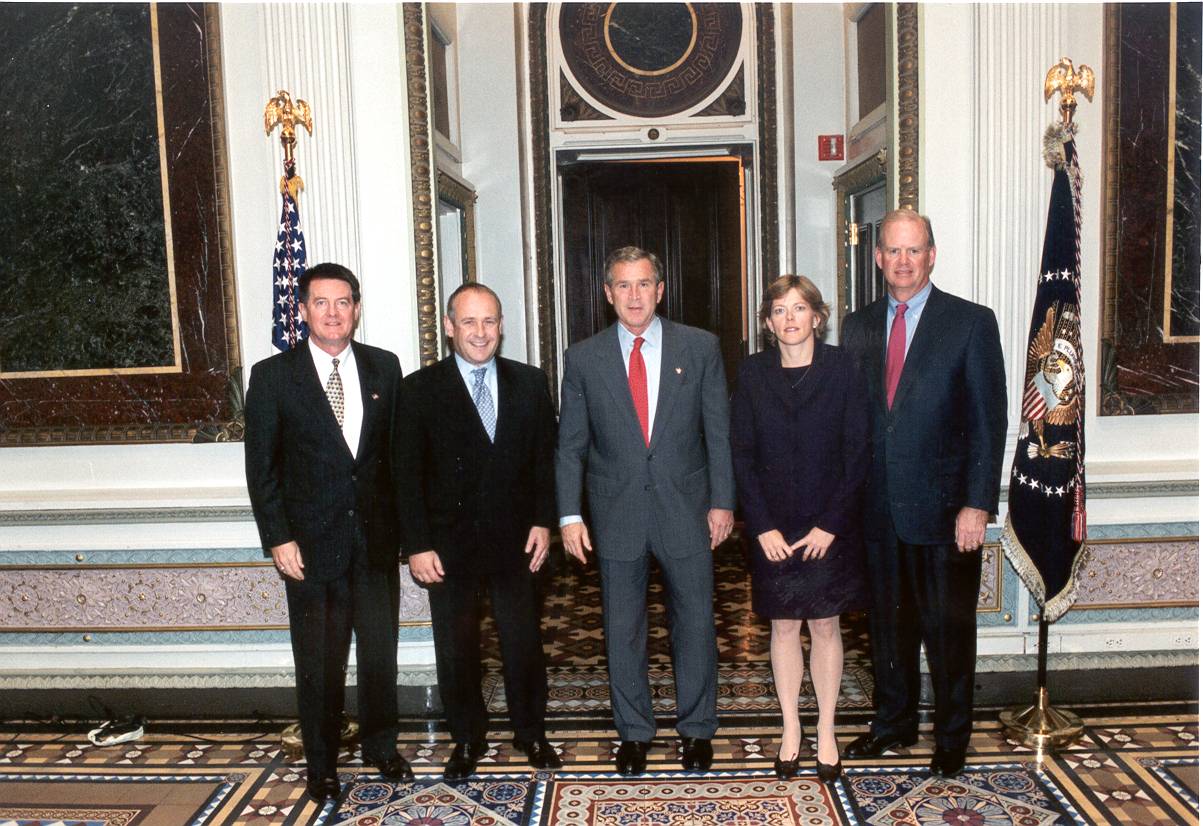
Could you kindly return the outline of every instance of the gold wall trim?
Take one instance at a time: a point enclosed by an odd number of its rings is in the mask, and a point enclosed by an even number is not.
[[[462,263],[465,282],[477,282],[476,236],[475,221],[477,194],[473,189],[440,169],[437,173],[437,190],[440,200],[444,200],[461,210],[463,219],[461,241],[463,259]]]
[[[897,8],[896,28],[898,85],[897,112],[898,134],[897,170],[898,178],[897,207],[919,210],[919,71],[918,67],[919,45],[918,3],[898,3]]]
[[[424,7],[420,2],[402,3],[405,62],[406,66],[412,208],[415,255],[417,306],[417,329],[420,364],[425,367],[439,360],[438,319],[434,232],[433,164],[431,154],[432,138],[430,121],[425,41],[426,27]]]
[[[528,20],[528,35],[531,144],[532,149],[534,254],[533,261],[537,305],[536,310],[540,365],[547,374],[555,407],[559,408],[558,343],[555,324],[556,287],[552,248],[551,188],[554,176],[550,156],[547,45],[548,6],[544,3],[531,3]]]
[[[98,627],[82,626],[7,626],[0,631],[0,643],[4,634],[17,633],[61,634],[68,633],[89,636],[95,634],[131,634],[189,632],[234,632],[257,631],[288,631],[290,627],[286,624],[278,625],[211,625],[205,626],[191,625],[169,626],[102,626]],[[398,622],[398,628],[419,627],[429,627],[432,622],[428,620],[409,620]],[[92,642],[86,638],[83,642]]]
[[[265,559],[261,561],[193,562],[147,563],[102,563],[90,564],[85,561],[74,564],[55,563],[51,564],[0,564],[0,571],[10,571],[19,570],[38,571],[125,570],[186,569],[207,569],[273,567],[273,562]]]

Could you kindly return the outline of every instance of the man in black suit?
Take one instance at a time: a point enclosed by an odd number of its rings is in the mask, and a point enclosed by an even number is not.
[[[866,498],[865,533],[873,599],[870,626],[875,683],[875,717],[868,732],[847,745],[846,757],[869,757],[916,742],[920,688],[919,651],[924,643],[935,699],[933,775],[949,777],[962,771],[971,730],[976,646],[976,608],[981,576],[981,549],[988,521],[997,509],[1006,426],[1006,390],[1003,357],[996,318],[990,309],[944,293],[929,282],[937,255],[929,219],[910,210],[895,210],[884,217],[875,257],[885,276],[887,295],[845,319],[842,342],[858,360],[869,385],[873,440],[873,464]]]
[[[515,734],[513,744],[535,768],[559,768],[562,762],[545,736],[544,720],[548,689],[542,646],[536,574],[547,557],[551,527],[556,521],[553,462],[556,424],[546,376],[540,369],[497,356],[502,333],[502,308],[495,292],[476,282],[458,287],[449,299],[443,328],[455,351],[445,359],[410,376],[405,383],[413,412],[404,418],[405,440],[421,505],[407,527],[408,562],[413,578],[428,587],[440,693],[454,746],[443,775],[451,781],[471,776],[487,748],[487,715],[481,692],[479,596],[488,591],[499,635],[507,703]]]
[[[319,802],[339,796],[340,787],[336,772],[347,657],[353,628],[356,637],[359,724],[363,758],[389,780],[413,779],[412,770],[397,752],[396,653],[399,600],[399,487],[394,472],[398,443],[393,431],[401,392],[401,369],[395,354],[351,340],[361,312],[359,283],[349,269],[336,264],[320,264],[308,270],[299,283],[302,316],[310,330],[308,342],[259,362],[253,367],[246,397],[245,465],[251,502],[263,546],[284,578],[296,675],[297,701],[308,773],[306,792]]]

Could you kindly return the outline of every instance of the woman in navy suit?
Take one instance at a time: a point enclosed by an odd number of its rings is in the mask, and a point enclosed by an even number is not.
[[[817,771],[822,781],[833,782],[842,772],[834,728],[843,661],[839,614],[868,605],[865,565],[859,525],[862,489],[871,461],[868,405],[864,382],[859,379],[853,360],[839,348],[821,343],[830,312],[817,287],[805,276],[783,275],[767,287],[759,315],[776,346],[747,358],[741,366],[732,408],[732,451],[749,549],[754,611],[771,621],[771,660],[776,690],[783,714],[781,745],[774,767],[780,779],[796,776],[801,738],[798,704],[804,669],[800,633],[803,619],[811,635],[811,675],[819,710],[816,744]]]

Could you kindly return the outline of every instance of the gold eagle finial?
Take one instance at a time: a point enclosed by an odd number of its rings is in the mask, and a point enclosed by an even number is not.
[[[1061,96],[1060,107],[1063,123],[1067,126],[1071,123],[1077,102],[1074,96],[1078,91],[1092,102],[1095,85],[1095,77],[1092,69],[1086,65],[1080,65],[1075,73],[1072,61],[1068,57],[1064,57],[1050,68],[1046,75],[1044,86],[1044,97],[1047,102],[1055,92],[1059,92]]]
[[[293,152],[296,142],[296,126],[303,126],[312,136],[313,128],[312,112],[309,104],[301,98],[293,101],[288,91],[280,90],[265,104],[264,119],[265,134],[270,135],[278,124],[281,129],[281,142],[284,148],[286,168],[292,167],[294,161]],[[294,173],[281,178],[280,189],[282,193],[287,192],[295,199],[304,185],[302,178]]]

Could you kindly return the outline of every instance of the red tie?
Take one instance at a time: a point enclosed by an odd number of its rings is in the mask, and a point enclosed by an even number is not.
[[[628,368],[628,379],[630,390],[636,413],[640,423],[646,446],[650,446],[646,365],[640,350],[644,341],[643,337],[635,337]]]
[[[908,307],[904,302],[897,305],[888,341],[885,371],[885,382],[887,407],[892,408],[893,403],[906,355],[906,332],[905,313]]]

